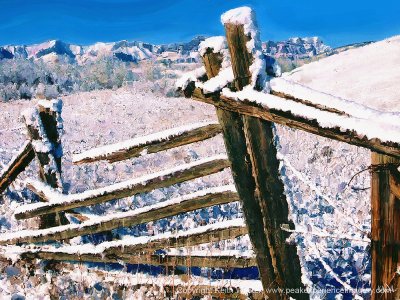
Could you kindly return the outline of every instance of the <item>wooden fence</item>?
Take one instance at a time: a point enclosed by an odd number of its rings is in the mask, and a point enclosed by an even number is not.
[[[400,164],[400,144],[383,137],[366,135],[363,126],[371,120],[362,120],[352,112],[341,108],[339,99],[332,99],[338,104],[330,107],[315,100],[327,95],[315,92],[309,99],[302,86],[287,90],[281,85],[271,85],[270,93],[263,92],[265,67],[261,53],[257,47],[259,43],[253,12],[248,8],[229,11],[223,18],[226,32],[225,46],[204,43],[202,54],[205,69],[188,75],[179,88],[186,97],[215,106],[219,123],[196,124],[88,151],[73,158],[76,164],[106,160],[111,163],[149,153],[154,153],[206,139],[222,133],[228,155],[208,158],[150,175],[79,194],[65,195],[62,190],[61,171],[60,117],[61,105],[56,101],[40,101],[38,107],[24,117],[30,139],[0,175],[0,192],[4,190],[35,157],[39,164],[41,182],[30,180],[27,185],[43,202],[21,206],[14,214],[17,219],[41,217],[40,229],[0,235],[0,245],[60,241],[82,235],[108,231],[112,229],[140,224],[198,209],[238,201],[242,204],[244,220],[229,221],[200,227],[193,231],[168,235],[163,234],[147,238],[103,243],[86,252],[75,253],[67,247],[60,249],[42,248],[24,251],[23,257],[57,260],[107,262],[123,261],[131,263],[178,265],[198,265],[210,267],[245,267],[257,264],[265,295],[269,299],[309,299],[309,294],[294,292],[306,289],[301,280],[301,268],[295,245],[290,245],[286,241],[294,227],[288,216],[289,212],[283,184],[279,175],[279,163],[274,142],[273,122],[339,141],[370,149],[372,153],[372,236],[372,299],[398,299],[400,292],[381,294],[375,293],[377,286],[400,286],[397,270],[400,254],[399,247],[400,211],[398,207],[400,192],[400,175],[397,168]],[[109,215],[93,220],[82,218],[81,224],[68,224],[64,214],[76,208],[104,202],[145,192],[219,172],[230,167],[236,185],[206,190],[133,211]],[[153,250],[190,246],[246,235],[250,237],[255,257],[158,256]],[[230,66],[223,65],[228,59]]]

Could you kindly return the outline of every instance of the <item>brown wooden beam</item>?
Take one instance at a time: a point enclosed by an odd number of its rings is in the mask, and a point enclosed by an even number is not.
[[[19,174],[25,170],[25,169],[35,157],[35,154],[33,150],[32,145],[30,141],[26,141],[19,151],[6,166],[5,169],[0,172],[0,193],[3,193],[6,189],[16,178]]]
[[[270,288],[282,288],[282,293],[268,293],[269,299],[288,299],[292,297],[296,299],[309,299],[308,293],[285,293],[286,289],[293,290],[306,289],[301,281],[301,268],[296,246],[287,244],[286,239],[291,235],[281,230],[281,224],[289,224],[293,230],[295,225],[288,219],[289,211],[283,185],[280,179],[279,162],[276,156],[277,151],[274,142],[273,123],[251,116],[243,115],[243,129],[245,141],[240,143],[247,146],[246,150],[251,164],[250,169],[254,178],[254,198],[250,200],[255,203],[243,203],[243,209],[246,204],[252,210],[246,218],[247,223],[251,218],[255,224],[249,223],[249,231],[257,231],[253,236],[255,252],[262,256],[258,264],[265,293]],[[229,47],[233,71],[235,78],[235,86],[237,90],[242,90],[245,86],[252,84],[259,90],[259,82],[251,82],[252,75],[250,71],[250,67],[255,58],[248,52],[247,43],[252,37],[248,36],[244,30],[244,26],[240,24],[229,24],[225,24],[227,42]]]
[[[228,156],[231,163],[231,170],[240,199],[250,238],[255,254],[260,275],[264,288],[268,287],[269,282],[273,282],[273,268],[268,269],[267,265],[271,265],[271,259],[267,245],[267,241],[263,233],[264,229],[262,221],[262,217],[256,194],[256,187],[249,155],[247,151],[245,135],[243,128],[244,127],[242,117],[240,114],[216,107],[217,116],[222,128],[224,141]],[[203,58],[207,73],[215,76],[219,74],[214,70],[219,70],[222,63],[222,58],[218,53],[214,53],[208,48]],[[274,299],[274,293],[267,294]]]
[[[140,156],[144,151],[147,153],[154,153],[204,140],[213,137],[221,132],[221,128],[219,124],[215,123],[207,124],[201,123],[196,126],[190,125],[184,127],[176,128],[157,133],[116,144],[92,149],[74,156],[73,161],[75,164],[79,164],[98,161],[101,160],[106,160],[111,163]]]
[[[25,205],[15,212],[15,217],[18,219],[29,218],[72,209],[80,207],[88,206],[130,196],[141,193],[149,192],[155,189],[161,188],[219,172],[231,165],[226,157],[220,155],[214,157],[196,161],[192,163],[183,165],[154,174],[147,175],[139,178],[111,185],[107,187],[89,191],[78,194],[66,195],[67,196],[58,195],[58,200],[51,201],[47,203],[39,203]],[[46,192],[43,193],[42,185],[38,189],[34,184],[27,185],[33,192],[37,193],[43,197],[46,197]],[[50,195],[55,195],[53,190]]]
[[[375,153],[372,153],[371,161],[372,165],[371,186],[372,226],[371,241],[372,263],[371,280],[372,300],[395,300],[400,299],[400,277],[397,272],[400,264],[400,201],[391,191],[391,174],[400,164],[400,160],[387,156]]]
[[[193,99],[205,103],[211,104],[218,108],[235,112],[245,115],[256,117],[261,119],[304,131],[324,137],[369,149],[376,152],[394,157],[400,158],[400,144],[392,142],[384,142],[378,139],[368,139],[364,136],[360,135],[356,132],[348,130],[344,131],[337,127],[321,127],[316,120],[310,120],[287,111],[283,111],[269,108],[248,100],[240,101],[223,96],[218,93],[206,94],[199,88],[195,88],[190,94]],[[282,101],[286,101],[282,98],[278,98]]]
[[[44,229],[40,230],[25,230],[19,231],[11,235],[10,234],[0,235],[0,245],[7,245],[23,243],[34,243],[54,241],[59,241],[79,236],[103,232],[118,228],[132,226],[154,221],[183,213],[216,205],[226,204],[239,200],[233,186],[226,186],[224,187],[212,188],[173,199],[147,207],[127,212],[111,214],[104,217],[98,217],[97,219],[84,221],[78,224],[54,227],[49,230]]]
[[[398,199],[400,199],[400,173],[399,171],[394,169],[395,170],[391,170],[390,175],[389,183],[390,185],[390,190],[393,195]]]
[[[25,252],[21,256],[22,259],[39,259],[60,261],[83,262],[117,263],[122,262],[130,264],[143,264],[165,266],[188,266],[214,268],[246,268],[256,266],[254,258],[230,256],[225,255],[223,256],[177,255],[172,255],[164,254],[160,255],[154,254],[139,254],[113,253],[112,255],[92,254],[85,254],[81,255],[78,253],[74,254],[57,251],[52,252],[44,250],[40,251]]]
[[[133,245],[124,244],[120,246],[113,246],[107,247],[103,252],[107,254],[123,253],[128,254],[153,251],[161,249],[167,249],[183,247],[189,247],[207,243],[217,242],[222,240],[233,239],[248,233],[247,228],[243,225],[233,225],[226,221],[227,226],[223,223],[216,224],[215,227],[209,225],[198,227],[196,233],[188,233],[182,232],[175,235],[167,235],[153,236],[148,240],[141,242],[139,242]]]

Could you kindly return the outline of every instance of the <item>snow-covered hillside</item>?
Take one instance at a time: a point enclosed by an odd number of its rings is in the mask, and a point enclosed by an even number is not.
[[[400,68],[396,67],[400,65],[400,36],[396,36],[391,38],[337,54],[319,61],[308,64],[301,67],[290,73],[284,74],[285,78],[302,84],[313,89],[351,100],[364,105],[381,111],[394,112],[400,112],[400,89],[395,86],[400,80]]]

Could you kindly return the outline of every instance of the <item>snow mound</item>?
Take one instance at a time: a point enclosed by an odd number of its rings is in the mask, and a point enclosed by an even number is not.
[[[304,85],[313,89],[347,99],[351,99],[356,102],[377,110],[389,112],[400,111],[400,90],[397,85],[400,80],[400,36],[395,36],[390,38],[358,48],[352,49],[303,66],[290,72],[284,74],[284,78]]]

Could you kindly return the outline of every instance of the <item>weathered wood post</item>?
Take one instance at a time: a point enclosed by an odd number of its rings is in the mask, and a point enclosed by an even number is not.
[[[231,169],[234,179],[237,191],[240,197],[241,202],[249,233],[248,233],[253,246],[259,271],[261,281],[262,281],[266,296],[270,299],[279,299],[276,293],[268,292],[265,289],[277,287],[273,282],[274,273],[272,268],[268,268],[271,264],[271,258],[267,247],[268,243],[263,233],[264,229],[262,221],[262,216],[256,193],[256,184],[252,172],[252,168],[249,155],[247,151],[245,135],[243,129],[243,121],[240,114],[217,108],[216,109],[218,118],[223,130],[224,141],[229,159],[231,163]],[[203,57],[208,75],[212,77],[216,75],[215,70],[219,70],[222,63],[222,59],[219,53],[214,53],[207,51]],[[213,62],[212,65],[207,65],[207,62]]]
[[[274,143],[273,124],[255,117],[243,116],[244,132],[249,156],[256,185],[256,198],[262,218],[260,221],[263,225],[263,233],[267,242],[270,260],[267,268],[273,271],[273,280],[269,282],[270,285],[274,283],[285,291],[280,296],[287,299],[291,296],[297,299],[309,299],[301,280],[301,268],[295,245],[290,245],[285,242],[289,234],[281,230],[281,225],[288,224],[290,228],[294,229],[294,225],[289,219],[289,209],[279,171],[279,162],[277,158],[277,151]],[[259,37],[254,12],[248,7],[229,11],[221,17],[225,26],[227,42],[229,47],[236,88],[241,91],[246,85],[252,84],[255,89],[262,89],[266,66],[263,64]]]
[[[237,190],[241,200],[244,214],[249,231],[249,236],[253,246],[264,291],[268,299],[289,299],[289,295],[297,299],[309,299],[301,280],[301,269],[295,246],[286,244],[287,233],[281,230],[281,224],[289,224],[293,229],[293,225],[288,219],[288,205],[284,194],[283,185],[279,177],[279,162],[276,157],[276,149],[273,141],[272,124],[257,118],[244,116],[236,113],[217,108],[218,119],[223,129],[225,146],[231,163],[231,167]],[[247,46],[249,39],[257,39],[256,35],[252,37],[245,32],[245,25],[254,26],[252,11],[247,8],[241,10],[233,10],[224,15],[222,19],[226,29],[226,38],[229,48],[236,89],[241,90],[247,85],[251,83],[252,74],[250,68],[254,61],[253,53],[249,52]],[[217,75],[221,67],[222,58],[220,53],[214,53],[210,47],[204,52],[203,59],[207,74],[209,78]]]
[[[57,189],[63,193],[63,186],[61,176],[61,163],[62,151],[60,137],[60,131],[62,124],[60,121],[61,116],[62,100],[56,100],[48,101],[46,100],[40,100],[38,106],[29,111],[24,113],[24,117],[27,129],[28,135],[31,141],[39,167],[39,177],[53,188]],[[41,217],[40,228],[46,228],[69,223],[63,212],[55,214],[51,214]]]
[[[372,275],[371,281],[372,300],[395,300],[400,299],[400,276],[399,272],[400,264],[400,200],[398,197],[399,172],[397,168],[400,164],[400,160],[389,156],[372,152],[371,159],[372,168],[371,185],[372,235],[371,233]]]

